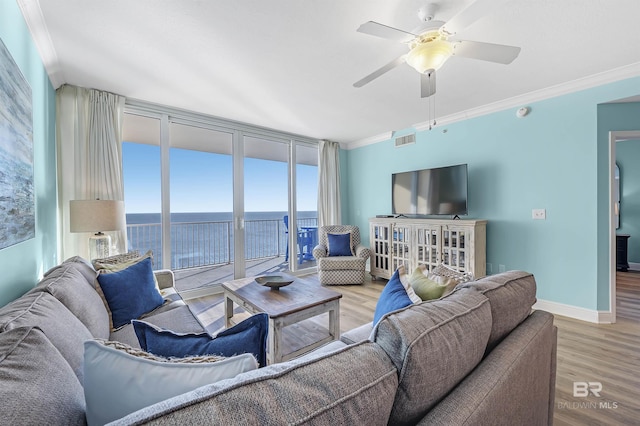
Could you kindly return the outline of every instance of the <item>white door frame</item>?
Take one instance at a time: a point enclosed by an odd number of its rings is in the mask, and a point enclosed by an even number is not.
[[[609,311],[611,316],[610,320],[611,324],[616,322],[616,239],[615,214],[615,177],[616,155],[616,142],[625,140],[640,139],[640,130],[632,131],[610,131],[609,134],[609,231],[609,285],[610,289],[609,294]]]

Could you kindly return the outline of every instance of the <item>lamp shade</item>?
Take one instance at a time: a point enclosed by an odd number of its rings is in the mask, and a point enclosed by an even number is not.
[[[124,216],[124,202],[115,200],[70,200],[70,232],[91,232],[112,231],[124,229],[125,225]]]

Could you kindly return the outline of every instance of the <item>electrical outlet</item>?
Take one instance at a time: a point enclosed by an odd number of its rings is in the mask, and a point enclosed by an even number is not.
[[[535,220],[545,220],[546,218],[546,210],[544,209],[533,209],[532,212],[532,218]]]
[[[506,269],[505,265],[500,264],[499,267],[499,273],[502,273],[506,271]]]

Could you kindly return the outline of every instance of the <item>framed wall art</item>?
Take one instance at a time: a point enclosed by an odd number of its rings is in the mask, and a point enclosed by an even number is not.
[[[31,89],[4,43],[0,39],[0,250],[35,237],[34,159],[32,99]]]

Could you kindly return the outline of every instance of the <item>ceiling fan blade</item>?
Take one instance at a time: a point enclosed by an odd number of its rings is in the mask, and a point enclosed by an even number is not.
[[[382,24],[373,21],[369,21],[359,26],[357,31],[362,33],[391,40],[405,43],[410,41],[416,37],[414,34]]]
[[[406,54],[399,57],[392,61],[360,80],[352,85],[357,88],[361,87],[384,74],[385,73],[398,66],[405,62]]]
[[[521,48],[519,47],[481,42],[471,41],[463,41],[455,41],[453,52],[453,55],[463,57],[505,64],[509,64],[519,55]]]
[[[436,74],[435,70],[430,70],[421,75],[421,98],[425,98],[435,94],[436,90]]]
[[[490,11],[496,9],[511,0],[477,0],[470,4],[464,9],[449,20],[441,27],[441,31],[449,35],[453,35],[467,27],[477,20],[492,12]]]

